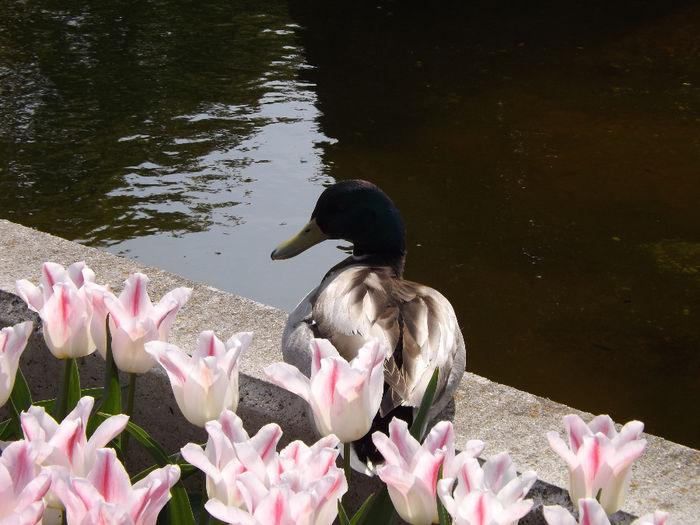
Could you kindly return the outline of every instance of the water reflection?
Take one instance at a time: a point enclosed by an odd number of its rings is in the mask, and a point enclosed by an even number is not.
[[[15,3],[4,8],[11,22],[1,35],[2,79],[2,139],[4,147],[0,208],[6,218],[82,242],[98,246],[261,300],[290,308],[306,290],[307,283],[290,277],[317,275],[335,259],[333,246],[320,251],[312,263],[295,262],[273,270],[269,250],[292,232],[306,215],[317,193],[314,187],[327,179],[319,159],[319,144],[332,142],[317,129],[314,86],[298,79],[298,72],[306,66],[295,35],[296,26],[288,16],[284,2],[225,2],[203,6],[195,2],[149,2],[138,3],[64,2]],[[266,267],[271,278],[259,278]],[[254,267],[257,276],[245,276]]]
[[[47,1],[6,3],[1,9],[7,23],[0,27],[0,214],[11,220],[109,250],[288,310],[341,256],[332,242],[288,261],[271,263],[269,251],[305,223],[324,182],[361,176],[380,184],[401,208],[408,231],[407,277],[439,288],[453,302],[470,345],[469,370],[592,411],[609,411],[618,420],[642,418],[650,431],[696,446],[700,445],[700,421],[688,421],[698,395],[699,288],[700,261],[697,201],[700,160],[700,63],[697,58],[700,12],[694,2],[641,3],[632,10],[617,2],[447,3],[426,12],[424,3],[383,1],[346,6],[327,2],[150,0],[139,2]]]
[[[618,420],[643,419],[649,430],[686,443],[700,444],[700,422],[690,417],[699,394],[698,367],[700,296],[695,272],[700,271],[700,218],[697,207],[700,161],[698,94],[700,11],[694,2],[649,3],[632,10],[617,2],[460,3],[428,13],[419,3],[362,4],[350,13],[321,3],[292,2],[309,61],[316,67],[304,75],[318,85],[322,129],[340,140],[324,154],[334,178],[364,177],[376,182],[392,196],[406,218],[409,247],[406,276],[441,290],[454,304],[470,346],[468,367],[490,378],[596,412],[609,412]]]

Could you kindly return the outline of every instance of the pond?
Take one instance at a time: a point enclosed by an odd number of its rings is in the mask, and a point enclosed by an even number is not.
[[[450,2],[434,6],[413,2],[209,1],[76,2],[43,1],[3,3],[0,41],[0,217],[109,251],[288,310],[343,256],[344,243],[328,242],[288,261],[270,262],[269,251],[304,224],[325,184],[348,178],[370,179],[384,189],[402,211],[408,235],[407,278],[435,287],[452,301],[468,343],[469,371],[595,413],[610,413],[616,421],[643,419],[649,432],[700,448],[700,423],[696,415],[700,389],[700,11],[696,1],[638,2],[632,12],[625,2]]]

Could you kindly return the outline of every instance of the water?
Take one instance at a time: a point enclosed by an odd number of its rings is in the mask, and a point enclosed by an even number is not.
[[[633,11],[620,2],[458,3],[427,12],[421,4],[385,2],[341,7],[321,2],[113,2],[41,2],[4,3],[0,43],[0,216],[126,256],[288,310],[343,254],[331,241],[289,261],[270,262],[269,251],[305,223],[323,184],[351,177],[367,178],[384,188],[403,212],[408,234],[407,278],[435,286],[453,302],[470,347],[468,369],[487,377],[594,412],[609,412],[616,420],[643,419],[649,431],[695,447],[700,446],[698,417],[700,318],[700,180],[700,10],[694,2],[636,3]]]

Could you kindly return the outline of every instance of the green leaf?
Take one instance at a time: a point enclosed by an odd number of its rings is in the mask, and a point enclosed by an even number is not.
[[[155,461],[159,467],[172,463],[169,459],[166,453],[162,447],[158,442],[151,438],[149,434],[142,428],[135,424],[129,421],[124,429],[140,443],[141,443]],[[113,415],[101,412],[96,412],[93,416],[96,421],[97,425]]]
[[[13,388],[10,397],[15,408],[19,412],[26,411],[32,404],[32,397],[28,385],[20,368],[18,367]]]
[[[199,469],[198,469],[184,459],[179,452],[168,456],[169,463],[178,465],[181,470],[180,480],[183,481],[193,474],[199,472]],[[131,483],[133,484],[144,478],[159,467],[158,465],[153,465],[131,477]]]
[[[25,379],[18,367],[14,384],[7,406],[12,417],[8,421],[8,426],[3,428],[1,434],[5,440],[13,437],[20,440],[23,435],[21,424],[20,413],[28,409],[32,403],[31,394]]]
[[[52,414],[54,409],[56,400],[55,398],[51,398],[51,399],[42,400],[34,402],[34,406],[43,407],[47,413]]]
[[[91,388],[81,388],[81,397],[88,396],[95,398],[97,400],[101,399],[103,395],[104,389],[103,387],[95,387]]]
[[[180,480],[171,490],[171,498],[167,507],[169,515],[168,523],[172,525],[194,525],[195,522],[189,498],[185,489]]]
[[[375,494],[368,495],[368,497],[358,510],[350,521],[350,525],[356,525],[362,522],[364,515],[375,496]]]
[[[438,511],[439,525],[451,525],[451,517],[445,508],[442,504],[438,496]]]
[[[339,500],[338,502],[338,516],[340,524],[341,525],[350,525],[350,520],[343,506]]]
[[[384,524],[393,524],[396,517],[396,512],[389,496],[386,484],[379,493],[373,500],[369,509],[365,512],[363,512],[363,516],[360,522],[367,525]]]
[[[152,438],[150,436],[146,431],[137,425],[131,422],[127,422],[126,431],[138,441],[149,453],[159,466],[163,466],[170,463],[169,459],[165,451],[159,443]]]
[[[410,434],[421,443],[428,422],[427,419],[429,411],[432,405],[436,390],[439,372],[439,368],[436,368],[427,387],[417,414],[410,429]]]
[[[0,441],[10,441],[15,435],[15,428],[12,424],[13,420],[8,418],[0,423]]]

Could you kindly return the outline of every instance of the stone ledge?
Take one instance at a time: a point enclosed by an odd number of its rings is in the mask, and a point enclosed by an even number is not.
[[[64,265],[83,260],[96,272],[98,283],[109,283],[118,291],[130,273],[141,271],[150,277],[148,292],[155,301],[175,286],[188,286],[194,289],[191,299],[181,311],[171,333],[171,342],[185,349],[192,349],[200,332],[210,328],[222,339],[240,331],[253,331],[254,340],[241,362],[241,388],[239,412],[249,433],[253,433],[266,422],[277,421],[284,430],[284,444],[296,438],[310,442],[316,438],[309,426],[304,401],[268,383],[262,371],[265,365],[282,359],[279,344],[287,314],[280,310],[169,273],[0,219],[0,291],[11,292],[0,294],[0,324],[5,325],[22,321],[33,315],[14,294],[14,280],[25,278],[37,283],[43,261],[53,261]],[[561,429],[561,417],[569,413],[576,413],[589,420],[591,415],[467,372],[455,396],[456,412],[454,420],[458,446],[475,437],[486,442],[485,457],[507,449],[519,471],[534,469],[540,480],[531,494],[537,505],[565,502],[568,477],[563,461],[549,449],[545,436],[547,431]],[[660,509],[670,512],[674,524],[694,523],[700,513],[700,452],[647,433],[647,450],[633,465],[632,483],[624,511],[615,516],[615,523],[628,523],[631,517]],[[137,404],[133,418],[163,444],[168,452],[175,452],[188,441],[204,442],[206,434],[185,421],[179,413],[164,372],[156,369],[139,379],[137,395],[148,402]],[[49,357],[37,329],[22,359],[22,367],[37,399],[55,396],[59,376],[59,361]],[[80,360],[82,386],[100,386],[104,369],[100,356],[92,355]],[[540,509],[536,509],[520,523],[543,523]],[[148,458],[134,456],[134,463],[147,464]],[[372,483],[360,484],[371,488]]]

